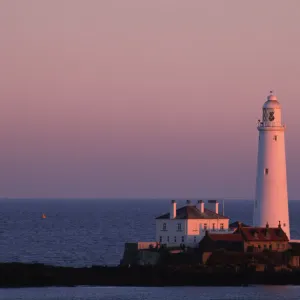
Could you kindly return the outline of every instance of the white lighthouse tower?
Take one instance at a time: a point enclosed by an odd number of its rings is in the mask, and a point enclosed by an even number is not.
[[[259,140],[258,151],[257,169],[256,186],[256,190],[253,221],[255,226],[265,227],[267,222],[271,228],[280,225],[290,240],[290,231],[289,218],[287,185],[286,166],[285,143],[284,136],[285,126],[282,122],[281,117],[281,106],[276,96],[271,93],[262,107],[262,120],[258,121]]]

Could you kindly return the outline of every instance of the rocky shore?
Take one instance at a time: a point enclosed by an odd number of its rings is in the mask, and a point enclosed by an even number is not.
[[[244,286],[257,284],[272,285],[300,285],[300,271],[296,270],[292,271],[270,272],[258,272],[251,270],[235,271],[231,269],[209,269],[197,266],[140,266],[126,267],[119,266],[113,267],[97,266],[82,268],[62,267],[39,264],[7,263],[0,263],[0,288],[23,287],[60,286],[95,285],[100,286]]]

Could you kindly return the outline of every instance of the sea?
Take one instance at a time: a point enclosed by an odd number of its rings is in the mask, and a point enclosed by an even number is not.
[[[170,199],[22,199],[0,199],[0,262],[21,262],[42,263],[54,265],[69,266],[118,265],[122,256],[125,242],[146,241],[155,241],[155,217],[168,212],[170,207]],[[166,287],[162,288],[144,287],[85,287],[81,286],[69,288],[61,287],[37,288],[0,289],[0,300],[5,299],[111,299],[216,299],[300,299],[300,287],[288,286],[212,287]],[[229,217],[231,222],[238,220],[248,224],[252,224],[253,200],[224,200],[224,214]],[[291,232],[291,239],[300,239],[300,201],[290,201],[289,205]],[[185,205],[185,200],[177,200],[178,206]]]

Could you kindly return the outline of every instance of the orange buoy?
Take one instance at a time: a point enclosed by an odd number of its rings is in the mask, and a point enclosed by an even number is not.
[[[42,217],[43,220],[44,218],[45,220],[46,216],[43,212]]]

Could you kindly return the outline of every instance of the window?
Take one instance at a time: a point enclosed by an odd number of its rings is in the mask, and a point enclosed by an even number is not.
[[[205,222],[204,226],[204,230],[207,230],[207,224]]]
[[[275,135],[273,139],[276,141],[277,141],[277,135]]]
[[[269,171],[269,169],[267,168],[265,168],[265,173],[264,171],[265,175],[268,175]]]
[[[169,242],[169,236],[167,236],[167,242]]]
[[[159,237],[159,241],[161,244],[162,240],[162,236]]]
[[[277,244],[277,249],[281,248],[280,247],[280,244],[278,242]]]
[[[196,232],[198,231],[198,224],[195,223],[193,226],[193,231]]]
[[[167,231],[167,224],[165,223],[163,223],[163,229],[161,230],[166,231]]]
[[[174,242],[175,244],[177,240],[176,239],[176,235],[174,238]]]
[[[181,223],[178,223],[177,226],[177,231],[182,231]]]
[[[194,243],[196,243],[196,236],[194,236]]]
[[[213,223],[212,226],[212,230],[215,231],[215,223]]]
[[[184,236],[181,237],[181,242],[184,243]]]
[[[272,245],[269,245],[269,249],[272,250]]]
[[[224,224],[222,222],[220,225],[220,230],[224,230]]]

